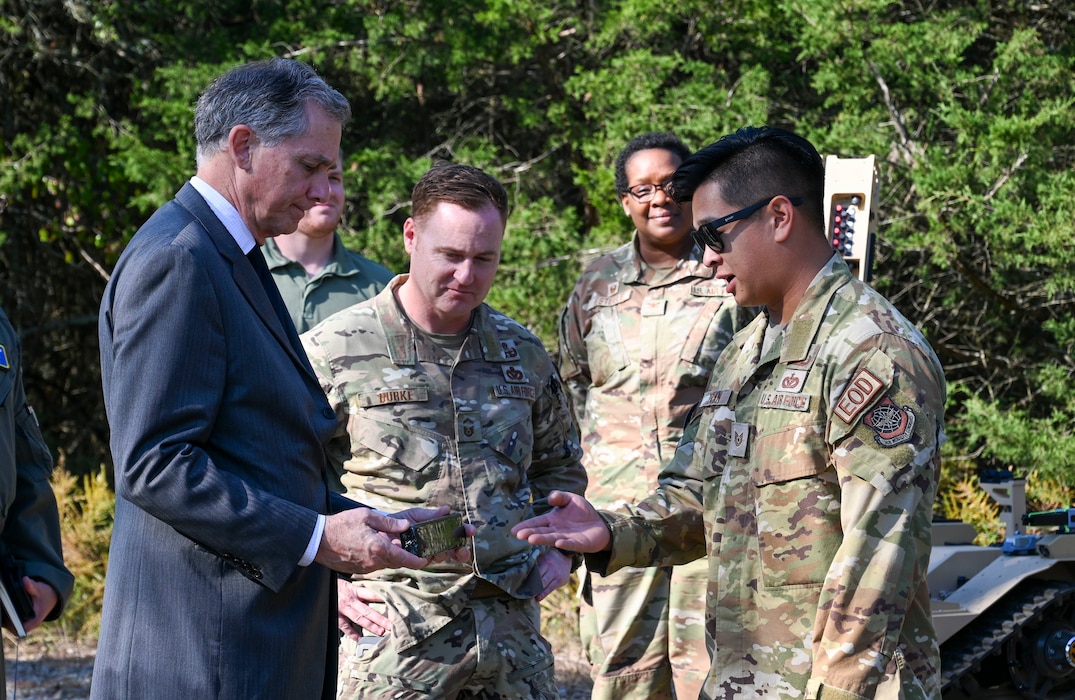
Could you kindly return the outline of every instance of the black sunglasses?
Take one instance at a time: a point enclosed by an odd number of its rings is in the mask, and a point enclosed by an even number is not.
[[[724,240],[719,229],[729,224],[746,218],[771,202],[778,195],[774,195],[723,217],[708,222],[691,231],[692,238],[701,248],[708,247],[717,253],[724,253]],[[803,203],[802,198],[794,197],[788,199],[794,207]]]

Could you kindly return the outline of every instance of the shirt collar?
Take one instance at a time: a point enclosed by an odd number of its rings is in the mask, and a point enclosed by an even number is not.
[[[234,205],[204,180],[195,175],[191,178],[190,183],[201,195],[240,247],[244,254],[247,254],[256,247],[256,240]]]

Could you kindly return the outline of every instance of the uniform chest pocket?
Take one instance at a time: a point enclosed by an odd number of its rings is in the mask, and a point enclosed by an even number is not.
[[[734,300],[729,295],[716,297],[691,297],[692,306],[690,314],[693,319],[684,339],[680,357],[684,362],[700,366],[707,373],[711,370],[718,357],[734,335],[735,330],[720,311],[725,303],[733,304]]]
[[[622,332],[621,319],[616,306],[602,306],[597,308],[591,319],[591,328],[585,339],[592,381],[595,386],[603,386],[618,372],[627,367],[630,363]]]
[[[821,585],[842,539],[839,484],[836,472],[828,464],[828,450],[821,431],[803,426],[796,426],[761,437],[755,447],[755,466],[752,477],[755,490],[755,512],[762,565],[762,584],[764,588]]]
[[[351,480],[356,476],[363,479],[362,487],[367,490],[376,491],[404,486],[408,490],[419,490],[439,477],[441,445],[436,437],[417,428],[405,429],[398,425],[380,422],[367,418],[358,419],[353,437],[358,443],[352,446],[352,458],[345,464]]]
[[[534,443],[532,426],[529,420],[523,420],[496,431],[490,435],[488,439],[491,448],[510,462],[514,466],[524,469],[529,462],[532,454]]]

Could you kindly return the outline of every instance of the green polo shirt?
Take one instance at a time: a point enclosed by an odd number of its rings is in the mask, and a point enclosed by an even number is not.
[[[390,270],[346,248],[335,232],[333,257],[317,275],[309,276],[301,264],[284,256],[271,237],[262,247],[262,251],[298,333],[305,332],[333,314],[354,304],[376,296],[395,275]]]

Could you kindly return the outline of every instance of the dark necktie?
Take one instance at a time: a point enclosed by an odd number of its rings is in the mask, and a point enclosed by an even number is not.
[[[271,273],[269,270],[259,246],[255,246],[246,256],[253,267],[268,297],[270,302],[289,338],[293,336],[297,339],[297,333]]]

